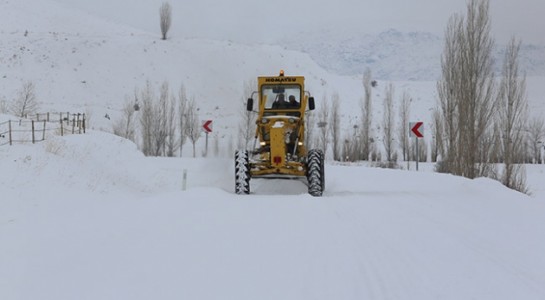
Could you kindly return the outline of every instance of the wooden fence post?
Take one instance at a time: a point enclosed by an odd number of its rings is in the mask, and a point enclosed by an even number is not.
[[[80,119],[80,113],[77,113],[77,117],[76,122],[78,130],[78,134],[81,134]]]
[[[22,118],[18,119],[18,126],[22,128],[13,130],[13,122],[17,122],[12,120],[7,120],[8,128],[7,132],[10,146],[15,142],[20,141],[13,139],[18,137],[22,139],[20,142],[28,142],[25,134],[29,132],[25,128],[24,124],[31,123],[31,141],[33,145],[41,141],[45,141],[47,137],[47,125],[52,119],[50,118],[56,119],[55,114],[59,114],[60,132],[60,136],[64,136],[66,128],[70,135],[70,124],[72,128],[71,134],[79,134],[86,133],[86,128],[87,122],[85,113],[75,113],[71,115],[68,111],[65,118],[63,113],[53,113],[47,112],[45,113],[37,113],[33,115],[27,115],[27,120],[23,121],[24,119]],[[52,135],[59,134],[58,129],[54,126],[50,129],[56,132]],[[14,137],[14,132],[21,132],[21,134]],[[41,139],[36,135],[40,133],[41,130]],[[42,128],[37,127],[41,122]],[[68,125],[68,128],[64,127]]]
[[[32,127],[31,125],[32,129],[32,142],[34,145],[35,141],[35,131],[34,120],[31,121]]]
[[[43,130],[42,141],[45,141],[46,125],[46,121],[44,119],[43,124]]]

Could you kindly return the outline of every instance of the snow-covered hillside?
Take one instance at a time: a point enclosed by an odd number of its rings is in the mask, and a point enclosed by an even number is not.
[[[202,118],[216,117],[220,114],[225,117],[237,115],[242,106],[242,101],[249,95],[243,95],[243,84],[259,75],[277,74],[280,69],[285,69],[288,74],[304,74],[317,93],[323,89],[324,78],[335,78],[321,68],[305,54],[286,50],[276,46],[248,46],[222,41],[177,38],[161,41],[157,35],[140,31],[109,22],[79,11],[70,11],[53,1],[3,1],[0,22],[2,42],[0,53],[0,88],[5,101],[13,99],[22,82],[29,80],[35,82],[37,95],[44,111],[90,111],[101,128],[109,126],[100,118],[106,114],[116,117],[126,95],[132,96],[135,88],[142,88],[148,79],[157,86],[167,80],[175,92],[183,83],[190,96],[194,96],[201,106]],[[35,22],[21,22],[21,16],[34,16]],[[227,128],[235,121],[228,119]]]
[[[390,81],[394,83],[396,101],[406,91],[411,97],[411,119],[425,122],[429,129],[432,109],[436,106],[437,97],[435,80],[423,81],[410,80],[437,73],[439,68],[438,55],[442,46],[439,37],[424,33],[403,33],[392,29],[376,36],[342,33],[320,32],[321,40],[311,33],[296,39],[295,46],[305,44],[311,55],[289,49],[290,45],[249,45],[220,40],[190,39],[175,35],[166,41],[161,41],[158,33],[146,32],[109,19],[104,19],[87,11],[71,7],[64,1],[23,1],[5,0],[0,3],[0,35],[2,42],[0,49],[0,106],[14,99],[24,81],[32,81],[36,87],[36,93],[42,112],[67,111],[88,114],[90,128],[111,131],[113,123],[119,118],[124,101],[133,97],[135,88],[142,89],[148,79],[157,89],[163,81],[168,81],[173,94],[183,83],[189,96],[195,98],[199,106],[199,118],[214,120],[214,136],[223,145],[236,144],[238,123],[246,96],[243,92],[244,83],[253,80],[259,75],[277,74],[283,68],[287,74],[306,75],[306,89],[314,95],[318,103],[336,93],[340,94],[342,125],[347,130],[357,125],[363,91],[360,75],[337,75],[319,66],[326,63],[331,69],[341,71],[351,67],[356,74],[361,62],[374,64],[372,71],[379,84],[373,91],[375,123],[382,117],[382,101],[385,88]],[[530,110],[535,116],[545,114],[545,76],[529,76],[527,81]],[[544,52],[537,46],[521,59],[524,71],[531,75],[542,69]],[[402,78],[394,81],[383,79],[389,77]],[[319,63],[312,59],[318,53]]]
[[[312,57],[312,51],[322,52],[320,64],[337,64],[332,69],[358,68],[360,62],[370,59],[374,61],[373,73],[380,83],[374,94],[377,116],[381,116],[382,96],[388,75],[380,72],[397,72],[395,86],[397,99],[406,89],[413,99],[412,119],[427,121],[436,102],[435,81],[411,81],[427,74],[435,74],[439,67],[438,60],[433,58],[441,48],[440,39],[428,34],[405,34],[392,30],[375,37],[365,36],[361,38],[323,33],[325,40],[319,43],[317,38],[311,35],[296,41],[310,45],[311,55],[291,50],[288,46],[246,45],[225,41],[191,39],[175,36],[166,41],[160,40],[159,34],[142,31],[110,20],[103,19],[86,11],[70,8],[53,0],[33,1],[3,0],[0,4],[0,35],[2,42],[0,49],[0,101],[11,101],[24,80],[34,82],[42,111],[86,112],[91,118],[90,127],[108,131],[119,114],[126,97],[132,97],[135,88],[143,88],[148,79],[157,87],[164,81],[168,81],[174,93],[182,83],[199,103],[201,119],[214,119],[215,134],[225,139],[235,139],[239,115],[246,97],[243,93],[244,82],[252,80],[259,75],[277,74],[281,68],[287,73],[307,76],[307,89],[319,100],[338,92],[342,101],[343,126],[350,128],[359,111],[359,102],[363,94],[360,75],[340,76],[323,69]],[[532,76],[528,81],[528,93],[532,111],[538,113],[545,112],[542,101],[544,77]],[[540,60],[532,58],[527,64],[540,68]]]

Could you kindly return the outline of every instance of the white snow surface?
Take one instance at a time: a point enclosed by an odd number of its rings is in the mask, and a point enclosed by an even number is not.
[[[537,189],[531,197],[506,189],[498,182],[486,179],[471,180],[437,173],[379,169],[354,165],[326,165],[326,194],[319,199],[308,195],[304,181],[252,179],[250,195],[234,195],[234,161],[229,159],[145,158],[131,142],[107,133],[93,131],[86,134],[58,137],[39,144],[0,147],[0,299],[392,299],[545,299],[545,222],[545,191]],[[545,181],[544,167],[529,169],[530,181],[539,184]],[[182,190],[183,169],[187,171],[187,190]]]
[[[421,164],[422,172],[379,169],[361,165],[326,164],[326,193],[320,198],[310,197],[303,181],[252,179],[250,195],[234,195],[234,162],[226,146],[236,133],[239,111],[243,108],[242,83],[258,75],[275,74],[282,68],[289,74],[307,75],[307,87],[319,100],[338,91],[341,97],[344,127],[352,128],[362,95],[361,76],[347,77],[328,73],[305,54],[277,46],[236,44],[231,42],[176,37],[160,42],[157,33],[144,32],[49,0],[34,1],[0,0],[0,103],[13,99],[23,80],[32,80],[43,111],[88,112],[94,129],[81,136],[49,137],[44,143],[0,146],[0,300],[64,299],[470,299],[545,299],[545,167],[537,165],[526,165],[531,196],[522,195],[488,179],[472,180],[430,172],[434,165]],[[143,156],[135,144],[107,133],[121,108],[126,95],[131,96],[135,87],[142,88],[147,79],[157,85],[167,79],[175,91],[181,82],[200,103],[201,118],[214,119],[214,132],[227,158],[187,158],[185,153],[184,158],[152,158]],[[396,98],[406,89],[412,96],[411,119],[428,122],[436,99],[435,82],[397,81]],[[543,77],[528,77],[528,95],[532,114],[545,114]],[[377,118],[382,115],[381,99],[386,82],[380,81],[373,93]],[[182,190],[183,170],[187,170],[187,190]],[[0,122],[17,118],[0,114]],[[108,112],[113,120],[101,117]]]

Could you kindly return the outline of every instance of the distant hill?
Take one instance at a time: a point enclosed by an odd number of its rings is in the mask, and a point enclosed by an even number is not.
[[[288,39],[281,39],[278,43],[289,49],[306,52],[320,65],[331,72],[343,75],[353,75],[362,74],[367,67],[372,70],[375,77],[386,80],[436,80],[441,75],[440,60],[443,49],[443,38],[427,32],[402,32],[395,29],[391,29],[378,34],[368,34],[356,31],[343,32],[329,31],[302,33]],[[520,58],[521,68],[530,76],[545,76],[545,46],[523,44]],[[504,52],[504,45],[496,45],[495,53],[496,67],[496,72],[500,73]]]
[[[109,130],[111,126],[108,116],[113,120],[121,113],[121,108],[126,98],[132,99],[136,88],[143,89],[148,79],[155,89],[164,81],[168,81],[174,94],[183,83],[189,96],[195,98],[201,110],[201,118],[218,120],[223,119],[221,124],[216,123],[215,133],[230,134],[237,125],[239,113],[244,109],[243,102],[249,95],[242,93],[245,81],[254,80],[259,75],[277,74],[283,68],[287,74],[305,75],[310,90],[319,94],[329,86],[338,86],[332,82],[336,78],[317,65],[307,54],[268,45],[244,45],[226,41],[174,37],[162,42],[158,33],[151,33],[105,20],[87,12],[74,9],[50,0],[12,1],[0,4],[0,19],[0,105],[14,99],[23,82],[30,81],[34,83],[37,97],[43,111],[93,112],[92,124],[96,124],[98,129]],[[356,85],[355,93],[359,93],[360,85]]]
[[[436,102],[435,79],[440,71],[439,59],[442,48],[441,38],[427,33],[406,33],[390,30],[377,35],[339,34],[332,32],[316,32],[273,45],[245,44],[228,41],[174,36],[165,41],[160,40],[159,32],[152,33],[104,19],[86,11],[74,9],[50,0],[1,2],[0,14],[0,107],[15,98],[23,82],[30,81],[34,83],[42,112],[84,112],[91,116],[92,129],[111,130],[113,120],[118,119],[125,101],[134,101],[134,90],[144,88],[148,80],[156,90],[166,80],[174,94],[183,83],[189,96],[196,98],[200,111],[200,118],[214,120],[214,133],[221,137],[236,136],[237,126],[248,95],[243,86],[260,75],[273,75],[283,68],[288,75],[305,75],[306,88],[317,100],[319,110],[322,101],[338,93],[343,102],[341,109],[345,124],[351,128],[356,121],[363,93],[360,75],[368,65],[379,85],[373,90],[374,107],[377,116],[381,116],[383,92],[389,81],[394,81],[397,99],[406,90],[412,97],[412,114],[415,120],[427,120]],[[529,75],[545,73],[545,50],[538,46],[526,46],[521,62]],[[528,78],[529,97],[533,113],[545,112],[542,97],[545,92],[542,77]]]

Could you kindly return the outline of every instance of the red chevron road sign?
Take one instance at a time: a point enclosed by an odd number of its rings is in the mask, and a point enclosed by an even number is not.
[[[411,137],[423,138],[423,129],[425,128],[421,128],[423,124],[423,122],[411,122],[409,126],[410,130],[409,135]]]
[[[212,120],[205,120],[207,121],[203,121],[203,123],[202,127],[205,132],[208,133],[212,132]]]

